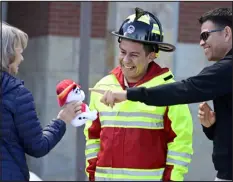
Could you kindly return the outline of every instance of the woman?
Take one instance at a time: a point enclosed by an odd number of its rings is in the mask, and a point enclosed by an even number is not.
[[[0,109],[1,113],[0,117],[1,123],[0,131],[1,135],[0,145],[1,159],[1,169],[0,180],[20,180],[29,181],[29,172],[25,157],[25,153],[31,156],[38,157],[45,156],[62,138],[66,130],[66,124],[71,122],[72,119],[79,114],[81,108],[80,103],[71,103],[65,106],[59,113],[56,118],[49,123],[44,129],[42,129],[36,113],[33,96],[27,88],[25,88],[22,81],[13,76],[18,72],[19,65],[23,59],[22,52],[27,46],[28,38],[27,34],[20,30],[7,24],[3,23],[2,26],[2,53],[0,71],[1,77],[0,102],[1,100]]]

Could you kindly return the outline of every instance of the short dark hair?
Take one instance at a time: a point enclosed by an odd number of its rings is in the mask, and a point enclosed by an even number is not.
[[[227,26],[232,27],[232,9],[228,8],[218,8],[211,10],[205,13],[198,19],[200,24],[202,24],[209,20],[210,21],[211,21],[217,26],[220,28],[223,28]]]
[[[144,42],[143,47],[145,51],[146,55],[146,56],[150,54],[152,52],[158,53],[159,50],[158,45],[154,44],[155,45],[149,44],[145,44]]]

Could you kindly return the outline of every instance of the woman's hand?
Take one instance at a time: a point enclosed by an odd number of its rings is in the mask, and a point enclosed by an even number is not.
[[[57,118],[57,119],[61,119],[62,120],[67,124],[71,122],[78,114],[81,114],[81,108],[82,102],[73,102],[66,104],[61,110],[58,115]]]

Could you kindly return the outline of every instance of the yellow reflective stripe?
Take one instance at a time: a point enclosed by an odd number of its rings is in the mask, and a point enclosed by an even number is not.
[[[133,22],[136,16],[137,15],[133,14],[127,17],[127,20],[128,18],[130,22]]]
[[[117,127],[115,126],[124,127],[132,127],[143,128],[156,129],[160,129],[164,127],[164,123],[162,122],[151,122],[135,121],[116,121],[108,120],[105,120],[101,121],[101,126],[104,127]]]
[[[95,181],[130,181],[125,178],[111,178],[99,177],[95,176]],[[162,181],[162,179],[133,179],[133,181]]]
[[[93,153],[86,154],[86,158],[88,161],[88,159],[97,157],[97,155],[99,151],[95,151],[97,152],[91,152]]]
[[[153,30],[159,30],[159,28],[158,24],[153,24]]]
[[[190,159],[192,158],[192,155],[188,153],[184,152],[180,152],[172,151],[169,150],[167,154],[167,155],[174,156],[182,157]]]
[[[135,180],[158,181],[162,180],[163,175],[164,171],[164,168],[156,169],[139,169],[121,168],[115,168],[101,167],[97,166],[96,168],[95,175],[95,179],[103,180],[105,181],[124,180],[122,181]]]
[[[159,27],[158,24],[153,24],[152,33],[156,33],[156,34],[160,35]]]
[[[150,32],[160,35],[160,31],[158,30],[151,29],[153,30]],[[163,37],[164,36],[164,32],[162,32]]]
[[[158,24],[153,24],[152,33],[156,33],[156,34],[160,35],[160,32]],[[164,32],[162,32],[162,35],[164,35]]]
[[[140,21],[150,25],[150,16],[148,15],[144,15],[140,17],[137,21]],[[129,22],[133,22],[136,16],[137,15],[133,14],[127,17],[128,20],[129,18]]]
[[[86,145],[99,144],[100,143],[100,139],[99,138],[97,139],[89,139],[86,141]]]
[[[168,157],[166,162],[171,164],[178,165],[185,167],[187,167],[189,164],[189,162],[187,162],[175,159],[172,159]]]
[[[100,173],[111,174],[119,174],[124,175],[141,176],[161,176],[163,174],[164,170],[165,169],[153,170],[137,170],[133,169],[117,168],[103,168],[105,169],[97,167],[96,170],[96,172]]]
[[[86,145],[86,150],[95,149],[100,149],[100,144],[89,144],[91,145]]]
[[[87,159],[92,158],[97,156],[97,154],[100,150],[100,144],[95,144],[97,143],[93,144],[87,145],[86,146],[85,154]]]
[[[93,148],[95,149],[91,149],[85,150],[85,154],[86,156],[91,155],[94,153],[101,151],[100,150],[100,148]]]
[[[86,146],[85,155],[87,160],[91,158],[93,158],[97,157],[97,155],[100,149],[100,139],[91,139],[86,142]]]
[[[98,84],[94,87],[96,88],[100,88],[104,89],[102,88],[106,86],[109,90],[109,87],[113,86],[118,87],[117,90],[118,89],[122,90],[121,85],[117,84],[110,84],[112,83],[108,84],[100,83],[102,84]],[[115,90],[116,88],[113,87]]]
[[[157,31],[152,29],[152,33],[154,33],[160,35],[160,31],[158,29]]]
[[[87,140],[86,143],[86,152],[85,150],[86,154],[87,154],[100,149],[100,139],[89,139],[91,140]]]
[[[101,117],[102,116],[117,116],[132,117],[146,117],[154,119],[163,120],[163,115],[155,114],[151,113],[139,112],[110,112],[104,111],[106,112],[101,112],[99,113]]]
[[[142,16],[137,20],[143,22],[150,25],[150,16],[147,14]]]

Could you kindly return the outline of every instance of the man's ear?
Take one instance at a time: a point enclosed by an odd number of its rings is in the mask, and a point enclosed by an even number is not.
[[[229,39],[232,39],[232,29],[228,26],[226,26],[224,30],[225,36],[224,34],[225,37],[225,39],[228,43]]]
[[[149,56],[149,60],[151,60],[149,62],[155,61],[154,60],[156,57],[156,53],[155,52],[151,52],[148,56]]]

